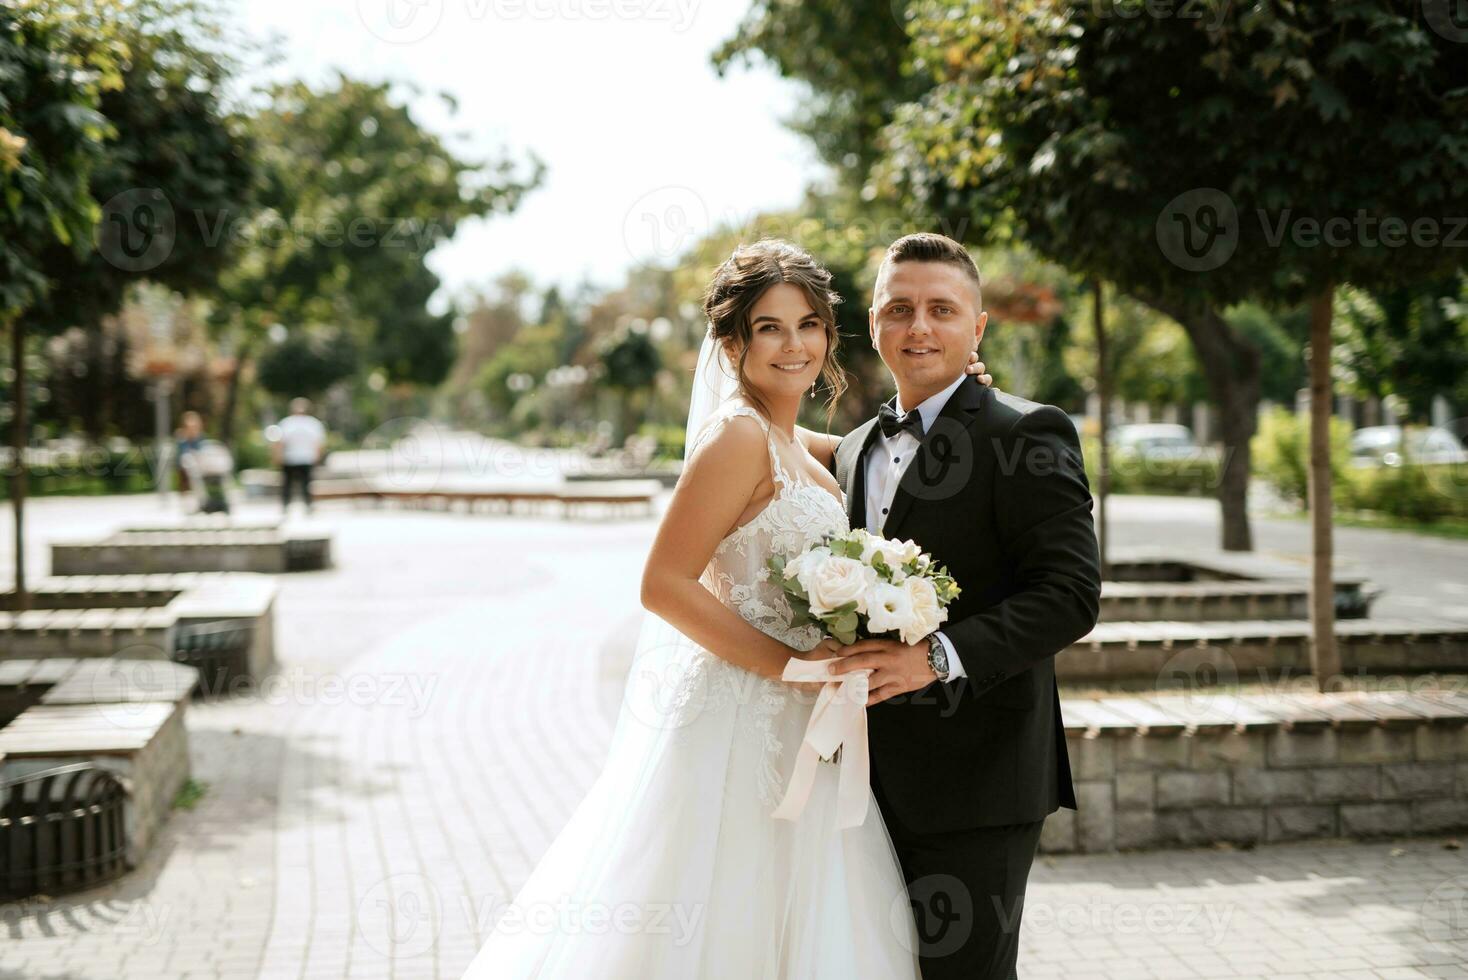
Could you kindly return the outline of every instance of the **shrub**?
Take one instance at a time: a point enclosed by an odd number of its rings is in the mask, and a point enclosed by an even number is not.
[[[1110,491],[1117,494],[1212,495],[1218,490],[1221,466],[1218,455],[1206,449],[1197,456],[1184,459],[1145,458],[1133,452],[1119,453],[1113,450],[1110,462]],[[1094,438],[1083,438],[1083,447],[1087,476],[1093,491],[1099,489],[1099,441]]]
[[[1400,466],[1353,466],[1349,460],[1350,427],[1342,419],[1331,419],[1331,457],[1333,477],[1333,500],[1340,510],[1372,512],[1402,519],[1427,523],[1448,518],[1468,519],[1468,466],[1449,464],[1408,464]],[[1308,428],[1304,420],[1281,408],[1263,417],[1253,444],[1255,475],[1272,486],[1284,498],[1302,506],[1307,499]]]
[[[1303,506],[1308,498],[1309,435],[1308,422],[1287,409],[1277,408],[1261,417],[1258,431],[1251,444],[1254,475],[1272,486],[1282,498]],[[1331,418],[1331,468],[1336,488],[1335,499],[1341,501],[1341,488],[1348,479],[1350,427],[1343,419]]]

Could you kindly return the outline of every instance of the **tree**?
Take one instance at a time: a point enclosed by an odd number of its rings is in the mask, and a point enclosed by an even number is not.
[[[272,86],[250,124],[265,161],[257,193],[259,208],[250,218],[225,229],[244,246],[226,277],[218,317],[220,329],[236,338],[237,366],[225,425],[230,424],[242,369],[267,329],[277,323],[295,331],[331,323],[356,332],[364,367],[380,368],[389,384],[434,385],[443,380],[452,366],[456,347],[452,314],[432,314],[427,307],[440,282],[425,263],[428,252],[452,237],[463,220],[511,211],[540,180],[542,169],[537,161],[525,177],[510,159],[475,161],[460,158],[435,134],[423,128],[391,84],[360,81],[340,75],[320,90],[300,81]]]
[[[52,277],[46,261],[53,242],[75,257],[86,255],[99,208],[90,188],[93,173],[102,162],[107,138],[114,133],[99,108],[103,91],[120,87],[118,42],[90,20],[47,1],[0,7],[0,325],[10,332],[13,386],[11,499],[14,513],[14,586],[19,609],[28,606],[24,561],[25,450],[27,443],[25,317],[52,292]]]
[[[992,193],[976,193],[975,160],[1004,156],[1008,144],[984,146],[994,127],[978,133],[980,82],[991,76],[1028,83],[1026,63],[1006,64],[1002,51],[988,51],[981,62],[985,33],[1000,35],[1027,10],[1059,18],[1065,3],[1026,0],[1011,10],[987,10],[988,4],[963,0],[916,3],[863,1],[853,6],[821,0],[815,4],[756,3],[745,25],[716,55],[717,65],[758,51],[784,75],[810,85],[815,93],[794,127],[810,134],[825,158],[841,169],[844,185],[859,188],[862,205],[891,207],[900,201],[904,214],[925,214],[924,223],[961,241],[1006,246],[1029,215],[1010,213],[1013,187],[995,187]],[[1249,467],[1248,447],[1258,403],[1260,359],[1257,350],[1215,310],[1177,302],[1164,311],[1187,326],[1220,411],[1221,427],[1230,462],[1220,486],[1224,547],[1246,549],[1251,546],[1245,500]],[[1061,246],[1040,252],[1090,279],[1096,276]],[[1025,200],[1037,207],[1064,206],[1066,198],[1051,187]],[[1047,133],[1042,112],[1037,109],[1028,134],[1038,139]],[[981,180],[990,181],[1002,164],[985,171]],[[857,30],[847,18],[868,26]]]
[[[604,344],[600,357],[603,373],[600,383],[618,394],[623,409],[622,428],[623,439],[636,434],[646,395],[656,380],[662,365],[661,357],[645,329],[627,329]]]
[[[1269,3],[1216,9],[1208,20],[1111,17],[1109,8],[1067,3],[946,0],[922,4],[915,30],[914,55],[933,67],[939,82],[919,103],[900,109],[890,134],[890,175],[924,200],[976,216],[1003,211],[1042,254],[1109,281],[1175,318],[1188,330],[1220,407],[1229,460],[1224,472],[1225,547],[1247,546],[1243,490],[1259,385],[1259,355],[1224,318],[1222,309],[1248,298],[1273,306],[1306,302],[1311,310],[1312,475],[1314,667],[1322,683],[1339,668],[1333,643],[1328,445],[1330,331],[1334,289],[1339,282],[1380,285],[1432,278],[1455,266],[1452,250],[1441,247],[1447,221],[1468,207],[1468,139],[1460,124],[1468,90],[1468,66],[1452,39],[1431,29],[1418,6],[1396,0],[1341,0],[1328,4]]]
[[[258,379],[261,386],[270,393],[287,398],[297,396],[317,396],[334,384],[352,375],[358,366],[358,353],[354,337],[344,330],[325,328],[308,333],[304,331],[289,332],[282,341],[266,349],[259,359]]]
[[[1424,421],[1430,418],[1432,399],[1445,393],[1461,405],[1468,405],[1468,320],[1463,308],[1468,301],[1468,276],[1461,275],[1437,282],[1371,292],[1354,288],[1342,289],[1337,298],[1334,366],[1354,394],[1371,397],[1399,396],[1412,420]]]
[[[922,71],[901,57],[909,41],[895,14],[901,8],[891,0],[804,0],[800,3],[755,0],[736,33],[713,54],[714,65],[722,73],[736,63],[763,58],[785,77],[804,82],[810,87],[801,111],[789,122],[795,130],[811,139],[821,156],[840,173],[848,186],[860,187],[880,151],[879,136],[895,108],[920,96],[930,86]]]

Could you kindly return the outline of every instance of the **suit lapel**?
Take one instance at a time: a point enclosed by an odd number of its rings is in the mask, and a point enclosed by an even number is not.
[[[992,397],[992,390],[968,376],[955,390],[926,433],[914,457],[903,473],[881,533],[886,537],[896,537],[903,521],[918,497],[937,499],[947,495],[943,477],[957,461],[956,453],[972,452],[972,440],[955,438],[959,432],[966,432],[970,420]]]
[[[850,447],[843,457],[838,451],[838,479],[846,496],[849,525],[853,528],[864,528],[866,524],[866,504],[865,455],[878,430],[875,417],[854,430],[843,444]]]

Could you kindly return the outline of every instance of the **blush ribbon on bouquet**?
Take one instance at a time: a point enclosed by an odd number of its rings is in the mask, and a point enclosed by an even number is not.
[[[786,682],[824,682],[816,701],[799,749],[786,793],[772,815],[775,819],[796,820],[804,809],[810,795],[820,759],[832,757],[841,748],[837,803],[837,826],[844,829],[864,824],[870,797],[869,784],[870,766],[866,707],[869,691],[870,670],[860,670],[837,676],[830,675],[829,666],[841,658],[816,661],[789,660],[781,677]]]

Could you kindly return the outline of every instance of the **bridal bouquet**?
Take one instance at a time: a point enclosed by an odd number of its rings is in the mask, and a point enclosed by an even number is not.
[[[947,607],[961,591],[947,571],[910,540],[901,542],[880,537],[860,528],[843,534],[831,536],[793,558],[773,557],[767,562],[776,581],[781,584],[795,613],[792,626],[820,623],[833,638],[846,645],[862,638],[896,637],[909,644],[917,642],[947,620]]]

